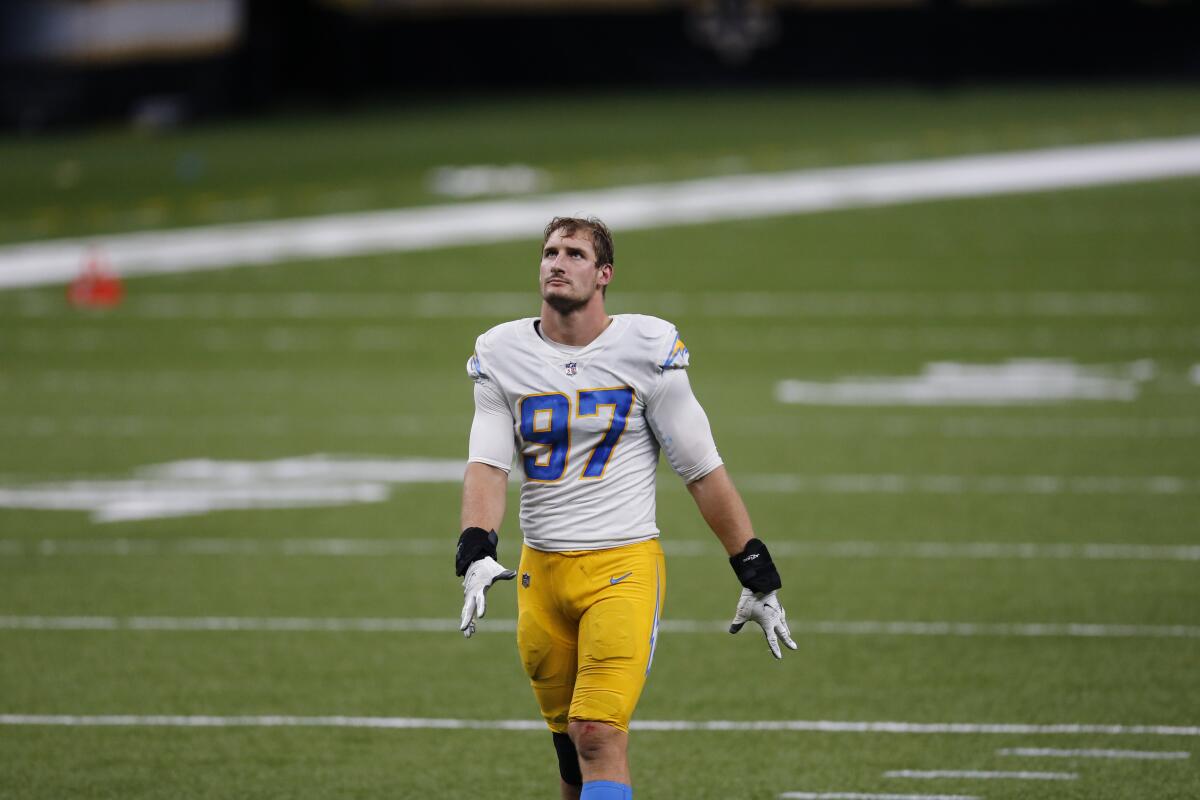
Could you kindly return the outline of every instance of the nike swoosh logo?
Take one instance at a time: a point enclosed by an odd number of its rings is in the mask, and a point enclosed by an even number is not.
[[[610,578],[610,584],[614,585],[619,583],[629,577],[633,572],[628,572],[618,577],[614,577]]]

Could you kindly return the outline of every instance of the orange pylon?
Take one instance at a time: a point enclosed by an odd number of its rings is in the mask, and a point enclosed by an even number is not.
[[[123,299],[123,285],[120,279],[111,269],[107,261],[96,248],[90,248],[85,256],[81,274],[68,286],[68,299],[75,307],[100,308],[116,307]]]

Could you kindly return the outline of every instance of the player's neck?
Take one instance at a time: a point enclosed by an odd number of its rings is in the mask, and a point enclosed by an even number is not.
[[[543,302],[541,317],[541,331],[544,336],[557,343],[569,346],[585,346],[597,338],[611,322],[602,301],[592,302],[583,307],[565,314],[561,313]]]

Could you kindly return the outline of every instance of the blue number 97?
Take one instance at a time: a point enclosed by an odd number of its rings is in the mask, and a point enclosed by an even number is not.
[[[521,399],[520,414],[521,435],[524,441],[544,446],[540,453],[524,456],[524,469],[528,479],[545,482],[559,480],[566,470],[570,439],[569,428],[570,401],[563,393],[548,394],[527,396]]]

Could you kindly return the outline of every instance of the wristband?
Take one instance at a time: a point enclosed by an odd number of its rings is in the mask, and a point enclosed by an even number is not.
[[[486,531],[477,527],[471,527],[464,530],[460,536],[456,551],[455,560],[456,575],[462,577],[473,562],[485,557],[497,558],[498,535],[494,530]]]
[[[743,551],[731,557],[729,561],[740,583],[746,588],[758,594],[765,594],[779,589],[783,584],[766,546],[761,540],[754,538],[749,541]]]

